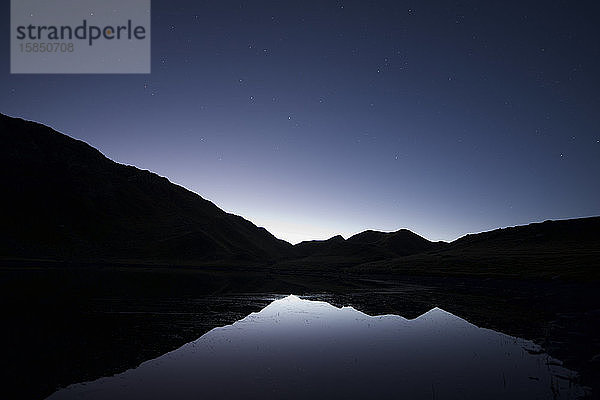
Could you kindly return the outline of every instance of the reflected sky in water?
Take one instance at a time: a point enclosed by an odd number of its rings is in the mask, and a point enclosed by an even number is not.
[[[325,302],[301,299],[293,295],[274,301],[262,310],[228,326],[216,328],[178,349],[123,373],[91,382],[72,385],[53,394],[49,399],[168,399],[231,398],[362,398],[370,397],[418,399],[574,399],[583,394],[583,390],[570,381],[576,374],[559,366],[559,362],[548,357],[532,342],[478,327],[437,307],[411,321],[397,315],[369,316],[350,307],[337,308]]]

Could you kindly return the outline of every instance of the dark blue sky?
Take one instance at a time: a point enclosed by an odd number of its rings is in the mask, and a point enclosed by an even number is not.
[[[6,34],[1,42],[0,111],[40,122],[91,144],[116,161],[155,171],[211,200],[223,209],[246,217],[290,242],[327,237],[340,233],[345,236],[367,229],[394,230],[405,227],[433,240],[451,240],[466,233],[539,220],[600,215],[600,10],[594,1],[425,2],[381,1],[247,2],[152,1],[152,75],[9,75],[9,2],[4,0],[0,20]]]

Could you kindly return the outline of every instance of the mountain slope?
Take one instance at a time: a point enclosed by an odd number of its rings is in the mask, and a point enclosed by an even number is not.
[[[542,248],[565,249],[563,250],[591,247],[600,250],[600,217],[590,217],[565,220],[547,221],[520,226],[502,228],[480,233],[466,235],[452,242],[447,250],[465,250],[474,251],[479,248],[488,252],[496,249],[504,251],[521,249],[530,251],[536,248]]]
[[[113,162],[91,146],[36,123],[0,115],[0,176],[3,186],[5,210],[0,235],[0,258],[32,258],[70,260],[119,260],[150,261],[262,260],[276,259],[288,255],[292,245],[277,239],[265,230],[238,216],[226,213],[209,201],[151,172]]]
[[[506,228],[475,234],[466,235],[434,251],[354,265],[355,271],[370,272],[380,272],[385,271],[397,273],[447,275],[491,276],[541,278],[572,278],[582,280],[600,280],[600,217],[584,218],[544,222]]]

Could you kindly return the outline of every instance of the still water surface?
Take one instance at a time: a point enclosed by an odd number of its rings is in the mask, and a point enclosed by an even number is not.
[[[532,342],[478,327],[437,307],[412,320],[395,315],[369,316],[350,307],[338,308],[328,303],[289,296],[274,301],[257,313],[253,313],[231,325],[217,328],[178,349],[123,373],[91,382],[72,385],[53,394],[49,399],[181,399],[224,398],[345,398],[466,399],[576,399],[583,394],[583,389],[571,382],[575,375],[544,353]]]

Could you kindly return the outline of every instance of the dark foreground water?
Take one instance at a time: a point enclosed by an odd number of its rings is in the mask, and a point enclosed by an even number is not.
[[[350,307],[338,308],[328,303],[289,296],[274,301],[257,313],[253,313],[231,325],[213,329],[198,339],[158,358],[145,362],[136,368],[114,376],[72,385],[53,394],[48,399],[190,399],[213,398],[365,398],[450,399],[574,399],[584,395],[583,389],[572,382],[575,374],[541,351],[533,342],[478,327],[439,308],[435,308],[412,320],[395,315],[369,316]]]

